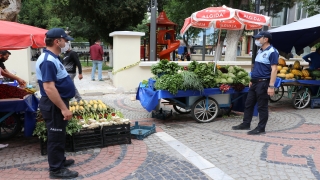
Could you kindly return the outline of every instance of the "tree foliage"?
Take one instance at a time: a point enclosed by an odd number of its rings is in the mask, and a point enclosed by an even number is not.
[[[90,31],[86,33],[86,36],[91,36],[91,38],[95,38],[99,37],[106,40],[112,41],[112,38],[109,37],[109,33],[116,31],[121,31],[128,30],[128,27],[138,25],[144,18],[144,16],[148,2],[148,0],[120,0],[122,1],[116,0],[52,0],[57,13],[61,16],[71,16],[78,17],[80,21],[86,23],[84,24],[89,24]],[[75,31],[73,28],[71,31]]]
[[[149,0],[93,0],[22,0],[22,8],[19,17],[19,22],[43,28],[49,29],[53,27],[60,27],[64,28],[69,27],[72,36],[86,38],[92,42],[95,38],[100,38],[107,41],[112,42],[112,38],[108,34],[114,31],[124,31],[136,26],[143,20]]]
[[[320,0],[301,0],[302,4],[303,2],[303,7],[307,9],[308,13],[308,15],[309,17],[320,13]]]

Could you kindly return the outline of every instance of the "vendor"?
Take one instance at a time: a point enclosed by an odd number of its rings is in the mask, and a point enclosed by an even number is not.
[[[26,86],[26,82],[22,79],[15,75],[9,72],[6,68],[4,64],[4,62],[8,60],[8,59],[11,54],[9,51],[5,50],[1,50],[0,53],[0,66],[1,70],[0,71],[2,76],[15,80],[17,80],[20,86],[20,87],[24,87]]]
[[[304,56],[303,57],[304,60],[309,63],[309,69],[312,70],[320,68],[320,48],[317,48],[316,51]]]

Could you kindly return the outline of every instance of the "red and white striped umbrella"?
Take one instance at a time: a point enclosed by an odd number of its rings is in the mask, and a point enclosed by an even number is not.
[[[212,24],[213,27],[218,29],[235,30],[239,30],[244,29],[249,30],[260,29],[264,26],[269,26],[270,17],[254,13],[244,11],[223,6],[221,7],[210,7],[196,12],[191,15],[191,17],[185,19],[184,25],[180,32],[183,35],[187,31],[189,27],[205,28],[209,28]]]

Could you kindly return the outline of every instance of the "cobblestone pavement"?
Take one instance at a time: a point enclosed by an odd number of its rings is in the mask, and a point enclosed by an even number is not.
[[[320,179],[320,155],[319,151],[320,130],[319,109],[306,108],[302,110],[296,110],[292,108],[290,100],[284,98],[280,102],[269,104],[270,116],[265,135],[255,136],[248,136],[245,131],[231,131],[231,126],[241,123],[241,116],[221,117],[210,123],[197,123],[188,115],[180,115],[174,112],[172,116],[164,120],[151,118],[151,114],[142,108],[139,101],[134,101],[135,94],[125,94],[117,93],[107,79],[103,82],[93,82],[86,80],[90,78],[89,74],[85,74],[85,78],[80,84],[79,79],[75,81],[79,91],[85,92],[86,87],[96,86],[91,92],[83,95],[83,99],[100,99],[109,105],[121,111],[133,123],[138,120],[140,124],[149,125],[156,124],[158,132],[164,131],[188,147],[213,164],[235,180],[266,179],[296,179],[303,180]],[[211,179],[184,157],[154,134],[142,140],[132,140],[132,144],[111,146],[104,148],[90,149],[74,153],[68,151],[67,156],[75,159],[76,163],[70,169],[80,171],[79,179],[124,179],[128,180],[153,179]],[[9,147],[0,150],[1,161],[0,166],[0,179],[48,179],[48,166],[46,156],[41,156],[38,138],[25,138],[20,135],[10,140],[0,143],[9,143]],[[258,118],[254,116],[251,128],[255,128],[258,122]],[[166,110],[171,110],[171,106],[161,106]],[[112,91],[103,91],[106,87]]]

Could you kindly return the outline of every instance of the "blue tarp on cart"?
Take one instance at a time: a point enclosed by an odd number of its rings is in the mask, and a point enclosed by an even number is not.
[[[216,94],[221,94],[221,91],[217,88],[207,88],[202,92],[194,90],[187,90],[185,91],[179,90],[177,94],[175,95],[171,94],[169,91],[163,90],[155,90],[154,87],[155,80],[151,79],[149,79],[148,83],[148,87],[139,87],[142,85],[140,84],[137,92],[136,99],[140,101],[141,105],[149,112],[150,112],[155,109],[158,104],[160,99],[169,98],[187,97],[190,96],[208,96]],[[237,98],[244,93],[246,95],[249,89],[247,86],[242,92],[235,92],[234,88],[229,90],[223,94],[232,94],[233,99]],[[234,107],[239,111],[243,112],[245,100],[246,98],[243,97],[238,99],[238,100],[234,102]]]
[[[24,135],[28,137],[28,136],[32,136],[33,131],[35,127],[36,122],[35,113],[37,111],[38,105],[38,99],[33,95],[29,95],[24,98],[25,99],[10,100],[6,100],[4,99],[0,101],[0,112],[25,112],[24,117]]]

